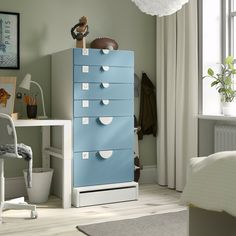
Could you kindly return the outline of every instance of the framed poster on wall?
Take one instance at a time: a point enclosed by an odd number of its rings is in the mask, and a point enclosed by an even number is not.
[[[1,12],[0,10],[0,69],[19,69],[19,57],[20,59],[19,50],[19,13],[5,12]]]
[[[11,115],[13,113],[14,109],[15,92],[16,88],[16,77],[0,77],[0,113],[3,113]]]

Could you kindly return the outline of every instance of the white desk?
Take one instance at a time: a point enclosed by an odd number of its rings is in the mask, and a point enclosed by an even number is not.
[[[63,160],[62,175],[62,208],[71,208],[71,182],[72,160],[72,141],[71,120],[32,120],[28,119],[26,120],[20,119],[14,121],[15,127],[34,127],[38,126],[42,127],[42,168],[50,168],[50,156],[62,159]],[[51,135],[50,127],[54,126],[62,126],[62,149],[59,149],[51,147],[50,137]]]

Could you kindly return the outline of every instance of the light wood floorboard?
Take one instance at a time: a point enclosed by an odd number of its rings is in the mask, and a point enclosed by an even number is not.
[[[4,223],[0,225],[0,236],[7,236],[9,235],[14,236],[46,236],[50,235],[71,236],[75,235],[79,236],[84,235],[75,228],[78,225],[89,224],[110,221],[132,218],[136,218],[142,216],[182,210],[186,207],[179,205],[180,193],[157,185],[152,185],[141,185],[139,191],[139,200],[137,201],[123,202],[119,203],[94,206],[78,208],[64,209],[61,208],[61,200],[55,197],[51,196],[48,202],[44,204],[38,205],[37,211],[39,216],[38,219],[34,220],[28,218],[30,214],[29,211],[16,211],[14,210],[3,212],[3,219]]]

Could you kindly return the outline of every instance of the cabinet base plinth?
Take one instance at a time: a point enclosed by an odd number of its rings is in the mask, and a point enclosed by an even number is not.
[[[138,199],[138,183],[134,182],[128,182],[126,183],[110,184],[94,186],[80,187],[74,187],[73,189],[72,204],[76,207],[88,206],[102,204],[118,202],[136,200]]]

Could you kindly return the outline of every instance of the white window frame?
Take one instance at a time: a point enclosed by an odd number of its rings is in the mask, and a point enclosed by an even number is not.
[[[225,11],[227,20],[225,26],[226,24],[226,30],[228,30],[228,33],[227,31],[225,32],[228,37],[228,40],[227,38],[225,43],[226,47],[226,50],[228,47],[228,55],[234,55],[234,56],[235,57],[235,61],[234,61],[236,64],[236,54],[235,56],[234,53],[236,45],[236,43],[234,43],[236,39],[236,32],[234,32],[234,17],[236,17],[236,10],[233,10],[234,8],[234,0],[225,0],[227,1],[222,0],[225,2],[226,6],[226,7]],[[228,7],[227,5],[228,3]],[[228,46],[227,44],[228,42]]]
[[[231,32],[233,28],[231,28],[232,26],[232,18],[229,16],[230,10],[232,6],[232,0],[222,0],[222,62],[223,62],[225,58],[233,53],[231,42],[232,42],[232,32]]]
[[[234,24],[235,24],[234,19],[236,19],[236,10],[232,10],[234,9],[234,4],[236,4],[236,2],[233,0],[222,0],[222,10],[223,8],[222,17],[222,28],[223,38],[222,36],[223,49],[222,53],[223,59],[230,55],[234,56],[234,64],[236,64],[236,49],[235,51],[236,45],[236,32],[233,31],[235,31]],[[236,88],[236,78],[234,75],[234,88]]]

